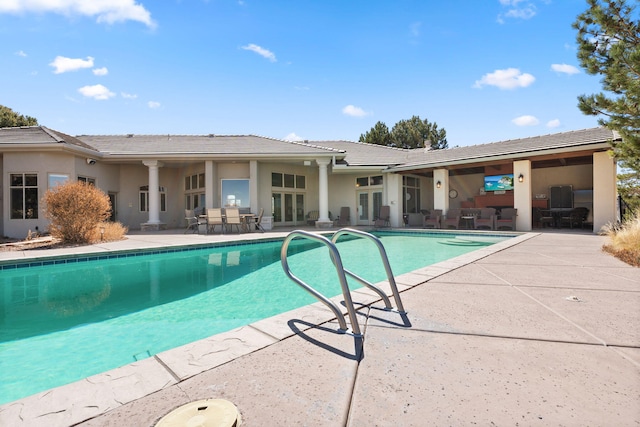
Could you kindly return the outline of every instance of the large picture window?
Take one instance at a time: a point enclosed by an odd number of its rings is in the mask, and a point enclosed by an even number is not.
[[[250,200],[249,179],[223,179],[222,181],[221,202],[223,207],[229,207],[250,208]]]
[[[38,219],[38,179],[37,174],[20,173],[18,174],[10,174],[10,199],[11,219]]]

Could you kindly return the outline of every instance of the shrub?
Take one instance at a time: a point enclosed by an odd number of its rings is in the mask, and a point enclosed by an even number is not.
[[[115,241],[123,239],[128,230],[125,226],[118,222],[100,222],[94,229],[91,234],[91,242],[104,241]]]
[[[604,246],[604,250],[612,254],[623,261],[634,266],[640,267],[640,210],[634,216],[617,226],[608,225],[605,230],[605,234],[610,238],[610,244]]]
[[[97,225],[109,218],[111,209],[109,198],[104,192],[92,185],[79,181],[75,181],[59,185],[47,191],[43,198],[45,209],[45,215],[50,221],[50,232],[52,237],[60,239],[64,243],[89,243],[100,239],[99,231],[96,239]]]

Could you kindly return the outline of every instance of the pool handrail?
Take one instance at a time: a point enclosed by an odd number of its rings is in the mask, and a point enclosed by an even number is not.
[[[297,237],[304,238],[317,241],[327,246],[332,261],[336,269],[342,290],[344,300],[351,323],[352,331],[355,336],[362,336],[356,316],[355,310],[346,278],[345,272],[339,252],[337,248],[333,242],[325,237],[320,235],[301,230],[294,230],[287,235],[282,244],[281,251],[281,261],[285,274],[293,281],[330,308],[333,312],[338,320],[341,332],[348,332],[346,320],[342,312],[336,304],[315,289],[310,286],[292,273],[289,267],[287,258],[288,254],[288,247],[291,241]]]
[[[373,242],[377,247],[380,254],[396,305],[396,309],[400,313],[406,314],[399,293],[391,267],[389,263],[385,248],[379,238],[367,232],[349,228],[343,228],[339,230],[332,236],[331,240],[335,245],[340,236],[345,235],[352,235],[365,238]],[[385,292],[373,284],[351,272],[351,271],[344,269],[345,273],[354,278],[368,288],[374,291],[381,297],[385,304],[386,309],[391,310],[393,308]]]

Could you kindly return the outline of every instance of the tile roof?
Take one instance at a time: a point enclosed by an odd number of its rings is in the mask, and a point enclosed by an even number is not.
[[[411,150],[388,147],[379,145],[338,140],[336,141],[311,141],[308,143],[339,150],[346,151],[346,156],[343,161],[350,166],[383,166],[396,165],[401,164],[407,161]]]
[[[515,158],[546,154],[550,151],[561,149],[566,150],[578,149],[584,146],[585,150],[597,148],[603,149],[607,146],[607,142],[612,139],[619,139],[618,134],[608,129],[599,127],[595,128],[539,136],[484,144],[430,151],[418,150],[412,150],[407,162],[393,169],[398,170],[405,170],[418,167],[434,167],[441,165],[459,163],[469,163],[473,161],[486,161],[492,158],[511,157]]]
[[[264,155],[275,156],[340,154],[340,150],[297,142],[293,142],[252,135],[135,135],[83,135],[76,137],[104,154],[115,155],[151,155],[155,154],[170,155],[198,154],[215,155]]]

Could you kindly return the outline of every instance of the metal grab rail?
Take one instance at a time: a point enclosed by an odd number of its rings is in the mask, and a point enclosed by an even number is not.
[[[332,261],[336,269],[342,290],[345,303],[351,322],[351,324],[354,335],[361,336],[361,334],[346,277],[345,272],[340,255],[334,243],[330,240],[322,236],[300,230],[295,230],[288,234],[283,243],[281,249],[281,262],[285,273],[288,277],[330,308],[336,316],[342,331],[347,332],[348,330],[344,316],[338,306],[326,297],[297,277],[290,270],[287,259],[289,243],[296,237],[300,237],[320,242],[327,246]]]
[[[391,268],[388,259],[385,248],[380,240],[371,234],[363,231],[348,228],[344,228],[337,231],[332,237],[331,241],[335,244],[341,235],[354,235],[368,239],[376,245],[379,251],[387,276],[391,288],[398,312],[402,313],[406,313],[403,306]],[[386,309],[391,309],[393,308],[387,296],[382,290],[366,280],[358,276],[350,271],[343,268],[344,272],[375,292],[381,297],[385,304]]]

